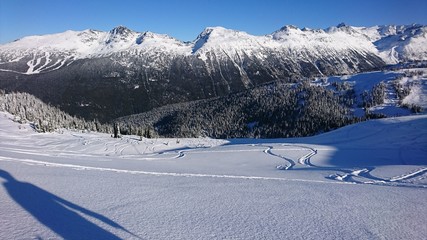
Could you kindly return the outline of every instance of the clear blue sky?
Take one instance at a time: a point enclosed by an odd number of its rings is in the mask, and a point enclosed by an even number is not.
[[[24,36],[63,32],[67,30],[75,30],[94,29],[107,31],[118,25],[123,25],[135,31],[149,31],[166,34],[184,41],[193,41],[206,26],[222,26],[228,28],[245,31],[251,34],[258,35],[268,34],[286,25],[291,24],[299,27],[320,28],[326,28],[344,22],[350,25],[359,26],[369,26],[387,24],[409,24],[414,23],[427,24],[427,0],[281,0],[145,0],[118,0],[113,1],[79,0],[0,0],[0,44],[12,41]]]

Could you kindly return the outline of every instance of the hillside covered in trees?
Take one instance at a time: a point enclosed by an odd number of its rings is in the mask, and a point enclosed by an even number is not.
[[[15,115],[15,121],[22,123],[27,122],[31,122],[35,130],[39,132],[51,132],[58,129],[64,128],[68,129],[85,130],[103,132],[112,132],[111,126],[107,124],[102,124],[98,121],[88,121],[68,114],[62,111],[58,108],[45,103],[32,95],[27,93],[10,93],[6,94],[4,91],[0,91],[0,111],[6,111],[14,115]]]
[[[135,134],[139,132],[164,137],[195,137],[204,136],[216,138],[228,138],[251,137],[259,138],[296,137],[308,136],[338,128],[359,120],[352,115],[349,107],[353,102],[354,94],[351,89],[342,95],[337,95],[332,91],[323,87],[313,86],[306,82],[298,84],[291,84],[284,82],[278,81],[245,91],[218,98],[168,106],[144,113],[118,119],[117,121],[122,127],[123,131]]]
[[[198,137],[203,136],[217,138],[267,138],[300,137],[313,135],[328,131],[353,123],[369,119],[420,113],[424,111],[423,94],[427,72],[421,68],[365,73],[347,76],[322,78],[291,83],[280,80],[252,88],[248,90],[221,97],[166,106],[147,112],[120,118],[114,121],[120,125],[123,134],[136,134],[148,137]]]
[[[423,112],[423,103],[407,101],[420,99],[414,95],[424,91],[425,70],[415,70],[375,72],[350,76],[323,78],[312,80],[302,80],[298,83],[290,83],[284,80],[280,80],[221,97],[169,105],[146,112],[119,118],[106,124],[101,123],[96,119],[89,121],[73,116],[27,93],[10,93],[0,92],[0,111],[6,111],[15,115],[15,121],[22,122],[31,122],[36,130],[40,132],[47,132],[62,128],[112,133],[116,138],[121,134],[130,134],[148,138],[157,137],[171,137],[176,138],[191,137],[234,138],[273,138],[310,136],[335,129],[356,122],[371,118],[376,118],[396,115],[384,114],[387,109],[396,109],[393,114],[403,113],[404,115]]]

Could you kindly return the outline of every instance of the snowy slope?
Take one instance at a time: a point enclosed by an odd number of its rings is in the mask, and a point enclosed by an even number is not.
[[[36,134],[26,125],[20,125],[9,120],[10,116],[2,112],[0,116],[0,200],[0,239],[53,238],[82,239],[305,239],[425,239],[427,228],[423,222],[427,215],[427,161],[427,115],[376,120],[353,125],[325,134],[309,138],[261,140],[245,139],[228,140],[198,139],[145,139],[139,141],[133,136],[116,139],[104,134],[68,132],[47,134]]]
[[[402,85],[403,84],[410,84],[411,86],[411,91],[409,95],[403,99],[403,103],[406,104],[410,104],[408,105],[414,104],[419,106],[423,108],[423,109],[427,109],[427,78],[414,80],[412,79],[405,78],[401,80]]]
[[[427,27],[419,25],[412,25],[410,26],[389,26],[386,32],[381,39],[375,42],[375,44],[378,48],[381,53],[385,58],[389,57],[391,62],[396,61],[419,60],[427,60]],[[384,32],[384,27],[378,29],[380,32]]]
[[[342,65],[351,62],[351,67],[356,67],[361,56],[354,56],[355,51],[362,56],[369,55],[380,55],[387,63],[396,63],[400,61],[421,60],[427,60],[427,50],[426,27],[421,25],[395,26],[354,27],[341,24],[336,27],[331,27],[325,30],[300,29],[294,26],[288,25],[269,35],[263,36],[254,36],[243,32],[217,27],[207,27],[192,43],[184,43],[168,36],[149,32],[139,33],[122,26],[117,27],[108,32],[104,32],[93,30],[75,31],[39,36],[29,36],[0,46],[0,66],[3,71],[15,71],[28,74],[34,74],[50,70],[56,70],[69,64],[76,59],[97,58],[119,52],[127,52],[134,56],[151,55],[157,51],[174,55],[186,56],[193,55],[202,60],[214,57],[219,60],[230,59],[242,71],[245,58],[261,61],[273,56],[279,59],[297,63],[301,62],[313,62],[323,59],[332,59]],[[25,60],[27,71],[12,66]],[[350,70],[344,68],[340,70],[346,73]],[[374,67],[377,63],[371,62]]]
[[[369,108],[369,112],[383,114],[389,117],[411,115],[411,111],[404,106],[416,105],[419,106],[423,109],[427,109],[427,69],[423,68],[415,68],[413,69],[402,69],[394,71],[380,71],[360,73],[354,75],[334,76],[314,79],[311,83],[313,85],[321,86],[337,91],[333,86],[334,83],[346,84],[349,88],[353,89],[357,97],[353,109],[356,116],[363,116],[364,114],[361,96],[366,91],[371,91],[375,85],[384,84],[385,88],[384,103]],[[409,95],[404,97],[403,99],[399,99],[398,95],[394,86],[397,82],[404,88],[410,89]]]
[[[94,30],[74,31],[67,31],[63,33],[39,36],[35,36],[25,37],[17,41],[0,46],[0,69],[2,65],[7,67],[12,63],[30,59],[26,64],[28,67],[26,74],[33,74],[55,70],[68,65],[77,59],[94,58],[98,58],[111,55],[118,52],[130,51],[147,49],[151,51],[158,49],[169,52],[183,48],[186,52],[190,49],[185,44],[167,36],[148,32],[142,33],[135,32],[120,25],[108,32],[103,32]],[[3,71],[9,70],[4,67]]]
[[[243,32],[217,27],[206,28],[192,43],[185,43],[165,35],[148,32],[141,33],[119,26],[108,32],[104,32],[92,30],[76,31],[69,31],[62,33],[40,36],[30,36],[0,46],[0,70],[30,74],[34,74],[58,69],[65,66],[78,59],[98,58],[106,56],[123,57],[123,54],[115,55],[119,53],[126,53],[128,61],[132,55],[141,58],[165,55],[171,57],[178,55],[182,57],[193,56],[204,61],[212,71],[219,70],[212,64],[219,61],[222,65],[230,61],[240,72],[245,79],[247,61],[262,62],[271,58],[280,63],[287,62],[290,66],[284,66],[290,71],[300,72],[301,64],[309,65],[319,73],[326,73],[319,61],[326,65],[330,62],[339,65],[337,69],[328,71],[341,71],[345,73],[349,73],[365,69],[377,67],[383,63],[377,57],[378,51],[372,43],[361,34],[357,34],[337,28],[328,31],[318,30],[302,30],[292,26],[286,26],[270,35],[262,36],[254,36]],[[310,69],[306,71],[314,71]]]
[[[380,55],[386,62],[391,64],[408,61],[418,61],[427,60],[427,27],[422,25],[414,24],[412,25],[402,25],[398,26],[394,25],[378,26],[367,28],[357,28],[360,32],[364,34],[373,42],[380,53]]]
[[[13,52],[15,51],[22,54],[27,54],[33,52],[41,52],[58,51],[74,53],[76,58],[98,57],[104,55],[108,55],[115,52],[130,50],[139,46],[146,47],[154,47],[153,40],[160,44],[168,45],[172,45],[170,48],[179,41],[167,36],[148,32],[141,33],[135,32],[122,26],[119,26],[108,32],[103,32],[94,30],[74,31],[67,31],[63,33],[39,36],[32,36],[23,38],[1,46],[2,52],[7,53],[8,51]]]

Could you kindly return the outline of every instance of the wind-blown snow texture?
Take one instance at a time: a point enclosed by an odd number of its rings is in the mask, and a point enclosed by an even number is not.
[[[134,136],[125,136],[121,139],[114,139],[105,134],[69,132],[45,134],[37,134],[28,126],[12,122],[8,114],[0,113],[0,213],[0,239],[54,238],[77,239],[340,239],[425,239],[427,228],[424,222],[427,216],[427,119],[426,115],[384,119],[355,124],[326,134],[308,138],[264,140],[242,139],[236,140],[190,139],[144,139],[140,141]]]

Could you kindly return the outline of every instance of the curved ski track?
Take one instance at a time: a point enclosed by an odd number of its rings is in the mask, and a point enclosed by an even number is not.
[[[137,147],[140,143],[137,139],[123,139],[118,142],[111,141],[102,143],[99,139],[87,139],[78,135],[73,135],[81,145],[87,146],[86,150],[81,151],[73,151],[72,147],[66,147],[61,150],[56,149],[54,144],[50,147],[51,143],[47,143],[40,145],[44,150],[39,149],[8,147],[6,145],[2,147],[2,150],[13,154],[0,156],[0,160],[7,161],[16,161],[31,164],[35,164],[48,166],[65,167],[82,170],[91,170],[110,171],[123,173],[140,174],[160,176],[189,177],[199,177],[271,180],[328,183],[351,184],[371,184],[391,186],[407,186],[427,188],[427,184],[417,183],[418,179],[427,179],[427,167],[423,167],[407,173],[389,178],[382,178],[371,175],[375,167],[356,169],[348,169],[336,167],[325,167],[317,166],[312,162],[312,158],[316,156],[319,150],[309,145],[297,144],[244,144],[244,149],[229,149],[221,147],[213,147],[198,143],[191,147],[179,150],[167,150],[159,152],[155,152],[156,146],[167,145],[170,143],[158,142],[158,140],[146,142],[145,151],[143,146]],[[162,172],[156,172],[138,171],[78,165],[34,160],[29,156],[43,156],[84,157],[96,159],[104,155],[112,155],[122,159],[133,160],[163,160],[180,159],[184,158],[189,154],[242,153],[247,152],[261,152],[271,157],[281,159],[283,164],[276,165],[276,169],[291,171],[298,167],[298,171],[307,168],[313,168],[322,171],[335,171],[336,173],[325,177],[326,181],[307,179],[296,179],[272,177],[227,175],[209,174]],[[102,144],[104,152],[104,154],[97,152],[92,154],[87,150],[91,148],[91,144]],[[286,153],[291,151],[308,151],[300,157],[294,153],[292,155],[295,159],[290,158]],[[125,151],[129,148],[132,154]],[[19,157],[9,157],[11,156],[21,156]]]

